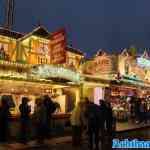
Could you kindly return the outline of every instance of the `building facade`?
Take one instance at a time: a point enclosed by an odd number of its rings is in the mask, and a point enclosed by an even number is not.
[[[102,50],[97,52],[97,53],[93,58],[86,60],[83,52],[66,44],[67,40],[64,29],[51,33],[43,26],[39,26],[31,32],[27,34],[23,34],[16,32],[7,30],[3,28],[0,28],[0,81],[1,85],[0,90],[0,95],[11,95],[15,101],[16,108],[12,110],[15,115],[19,112],[18,107],[23,96],[27,96],[31,99],[30,104],[32,107],[32,111],[34,111],[34,101],[37,96],[48,94],[55,101],[59,104],[61,109],[60,113],[68,113],[72,111],[77,102],[86,97],[98,105],[100,99],[104,99],[108,100],[113,104],[118,104],[123,97],[137,96],[138,97],[145,98],[150,95],[149,88],[150,90],[150,60],[147,52],[145,50],[142,55],[138,56],[132,55],[126,48],[119,54],[109,54]]]
[[[49,95],[52,99],[60,105],[60,113],[64,113],[71,112],[76,103],[80,100],[80,82],[81,78],[78,70],[81,60],[84,56],[82,52],[79,50],[66,45],[64,50],[65,54],[65,61],[57,64],[53,63],[53,59],[51,54],[53,49],[52,48],[52,44],[51,34],[43,27],[39,26],[31,32],[25,35],[12,31],[7,30],[3,28],[0,29],[0,81],[1,85],[0,90],[0,95],[9,95],[13,97],[16,107],[12,110],[12,114],[16,115],[19,112],[18,107],[20,105],[22,96],[26,96],[30,98],[30,103],[33,113],[34,109],[34,101],[37,96],[45,95]],[[56,42],[55,48],[61,44],[61,36],[59,40],[59,37]],[[56,53],[59,54],[59,51]]]

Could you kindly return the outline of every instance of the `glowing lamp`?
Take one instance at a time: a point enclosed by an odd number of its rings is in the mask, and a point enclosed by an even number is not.
[[[96,87],[94,90],[94,103],[99,105],[99,100],[102,99],[103,99],[103,89],[100,87]]]

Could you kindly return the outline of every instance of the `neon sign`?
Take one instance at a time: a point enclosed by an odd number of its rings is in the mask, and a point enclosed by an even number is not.
[[[34,66],[31,70],[31,75],[34,77],[40,78],[41,79],[56,78],[69,80],[73,82],[80,82],[81,80],[80,74],[71,70],[67,69],[66,68],[52,65],[36,65],[38,66]]]
[[[141,67],[146,68],[150,68],[150,60],[140,57],[138,58],[137,59],[137,64]]]

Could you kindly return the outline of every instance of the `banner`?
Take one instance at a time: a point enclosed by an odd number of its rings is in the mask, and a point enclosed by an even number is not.
[[[50,44],[51,50],[51,54],[50,52],[51,58],[51,63],[54,64],[61,64],[66,62],[66,32],[64,28],[62,29],[61,29],[56,32],[52,33],[51,38]]]

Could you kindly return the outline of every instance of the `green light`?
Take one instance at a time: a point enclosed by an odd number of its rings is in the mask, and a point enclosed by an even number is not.
[[[137,63],[140,67],[149,68],[150,68],[150,60],[140,57],[138,58],[137,59]]]
[[[31,74],[36,77],[45,79],[50,78],[61,78],[69,80],[75,82],[80,82],[82,80],[79,73],[77,72],[75,72],[66,68],[52,65],[36,65],[38,66],[34,66],[31,70]]]

